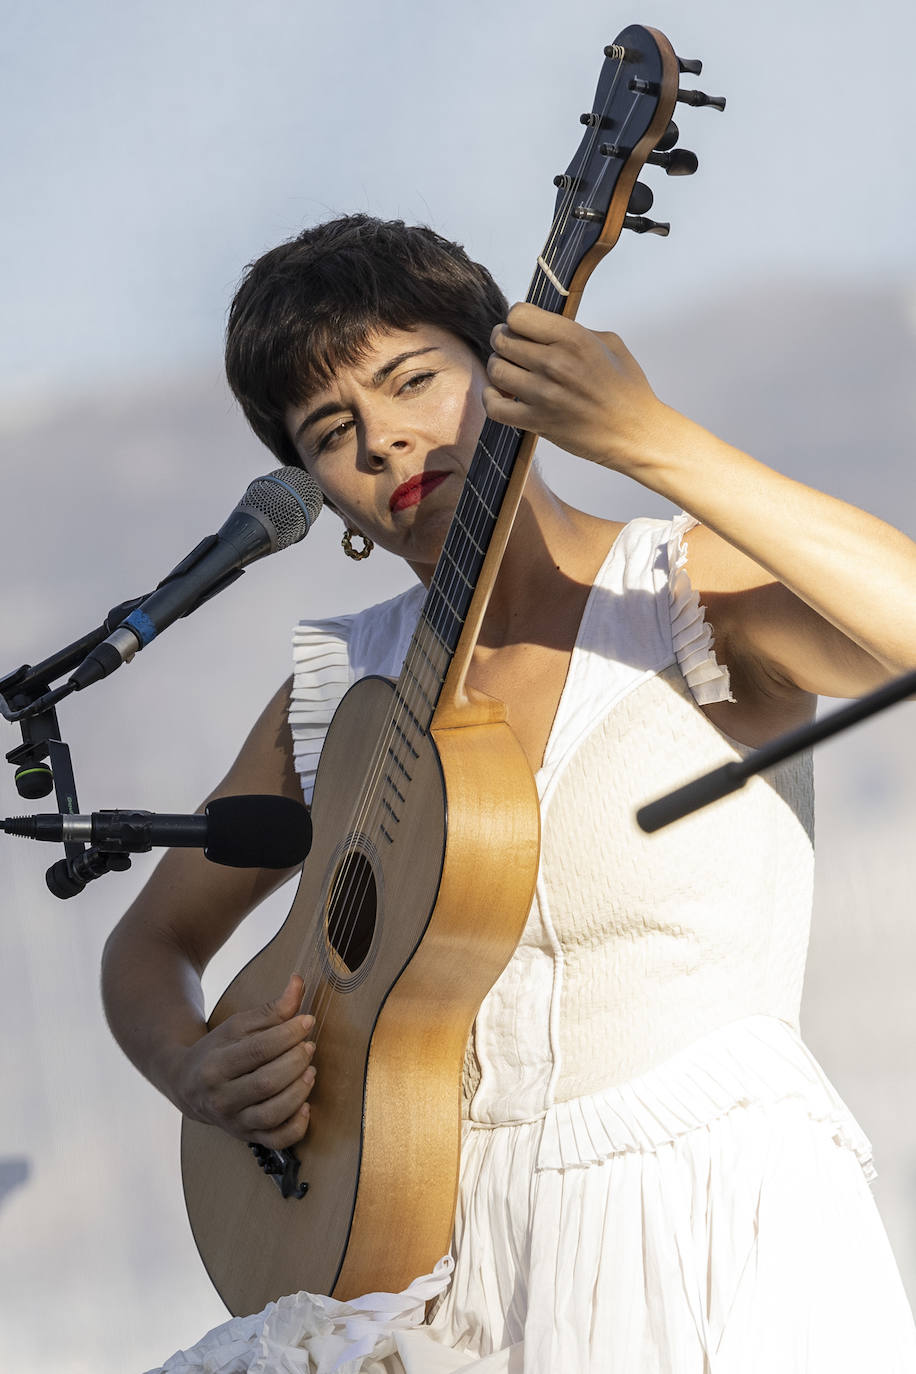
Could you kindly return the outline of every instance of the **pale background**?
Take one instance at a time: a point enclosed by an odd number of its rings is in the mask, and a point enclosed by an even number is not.
[[[683,55],[705,59],[700,88],[729,96],[727,113],[683,109],[681,143],[699,152],[701,172],[689,181],[650,174],[658,217],[672,220],[672,237],[626,240],[592,280],[580,319],[624,334],[663,397],[783,470],[857,501],[916,534],[913,468],[916,287],[910,73],[916,15],[905,0],[860,4],[773,0],[767,6],[661,0],[642,15],[582,0],[322,5],[286,2],[6,3],[0,4],[0,124],[4,178],[0,418],[4,487],[0,584],[0,673],[42,657],[97,624],[112,604],[150,588],[202,535],[217,527],[255,475],[272,467],[232,406],[219,370],[226,305],[245,262],[308,222],[355,209],[431,223],[492,268],[512,299],[522,297],[552,214],[552,176],[571,160],[607,42],[634,19],[660,26]],[[106,934],[152,864],[147,856],[65,905],[47,895],[42,875],[59,851],[2,838],[0,1206],[0,1367],[14,1374],[132,1374],[156,1364],[224,1317],[186,1231],[177,1173],[177,1115],[124,1061],[103,1025],[97,990],[98,954]],[[913,1035],[913,716],[902,707],[819,754],[819,887],[803,1028],[874,1142],[880,1176],[876,1192],[912,1297],[916,1292],[916,1047]],[[405,586],[404,573],[378,553],[363,567],[343,560],[335,518],[325,514],[307,544],[262,565],[114,678],[61,707],[84,811],[117,805],[190,811],[226,767],[256,712],[288,670],[288,628],[298,616],[355,608]],[[565,493],[616,518],[665,509],[634,487],[561,456],[547,465]],[[212,972],[213,993],[287,909],[285,892]],[[4,764],[2,815],[42,809],[18,799]]]

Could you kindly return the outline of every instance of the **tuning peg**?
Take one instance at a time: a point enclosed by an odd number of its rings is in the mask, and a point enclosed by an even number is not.
[[[595,112],[585,112],[580,117],[580,123],[589,127],[607,129],[612,127],[614,122],[609,116],[601,115]]]
[[[574,208],[572,212],[572,217],[580,220],[603,224],[605,220],[605,215],[601,212],[593,208],[586,205],[579,205]]]
[[[624,219],[623,227],[640,234],[650,233],[662,236],[668,236],[670,229],[670,224],[666,222],[656,222],[638,215],[627,214]]]
[[[680,73],[687,73],[699,76],[702,72],[702,61],[698,59],[682,59],[678,56],[677,60]]]
[[[654,196],[650,188],[642,182],[637,181],[632,190],[628,204],[628,212],[636,216],[642,216],[653,206]]]
[[[679,138],[679,129],[675,122],[671,121],[668,125],[666,130],[656,145],[655,152],[663,152],[673,148]]]
[[[710,96],[699,90],[680,90],[677,95],[676,100],[689,106],[698,107],[708,106],[723,111],[726,106],[726,98],[721,96]]]
[[[582,185],[582,179],[571,175],[567,173],[555,175],[553,183],[557,188],[567,190],[578,190]]]
[[[671,151],[654,151],[649,154],[646,160],[649,164],[662,167],[669,176],[691,175],[697,171],[698,165],[697,156],[692,151],[684,149],[675,149]]]

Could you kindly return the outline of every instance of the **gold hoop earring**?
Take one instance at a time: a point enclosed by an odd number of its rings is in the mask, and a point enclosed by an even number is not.
[[[359,531],[346,528],[342,538],[341,544],[347,556],[356,561],[360,561],[368,557],[374,548],[374,542]],[[355,549],[352,542],[354,534],[363,541],[362,549]]]

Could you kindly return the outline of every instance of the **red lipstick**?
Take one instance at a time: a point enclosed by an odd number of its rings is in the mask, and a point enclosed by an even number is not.
[[[417,474],[403,483],[392,493],[389,503],[391,511],[397,511],[416,505],[448,476],[448,472],[427,471]]]

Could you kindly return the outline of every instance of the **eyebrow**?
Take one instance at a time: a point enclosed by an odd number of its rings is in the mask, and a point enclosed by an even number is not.
[[[437,346],[432,345],[421,349],[407,351],[397,355],[386,362],[372,375],[371,384],[374,388],[379,388],[400,365],[411,358],[421,356],[437,350]],[[309,412],[297,428],[294,435],[294,441],[298,440],[306,429],[333,414],[337,413],[345,408],[337,402],[328,402]]]

